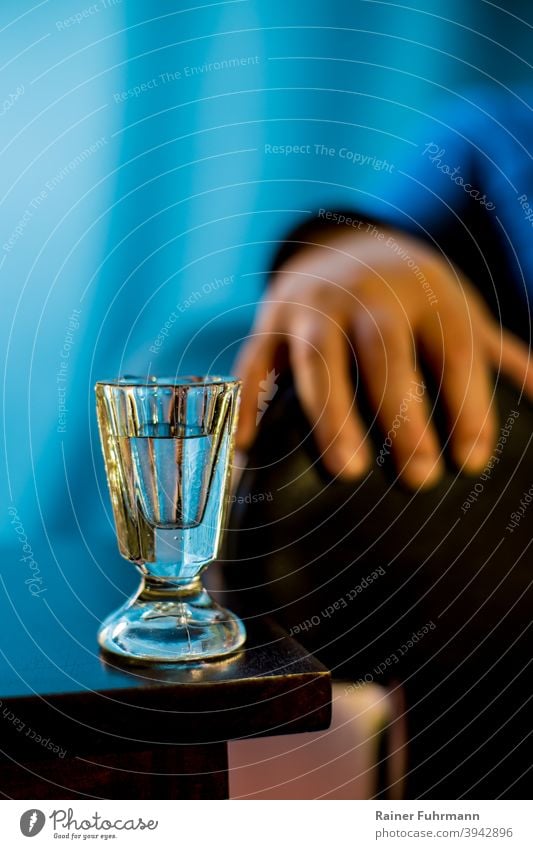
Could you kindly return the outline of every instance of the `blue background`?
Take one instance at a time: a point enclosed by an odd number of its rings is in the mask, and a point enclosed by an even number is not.
[[[1,76],[0,194],[2,207],[0,249],[3,432],[2,437],[3,535],[13,543],[7,507],[14,504],[38,557],[62,534],[113,535],[95,426],[93,390],[94,380],[124,372],[227,371],[248,329],[276,246],[292,226],[321,207],[377,209],[392,193],[391,173],[340,158],[340,148],[398,165],[423,147],[443,97],[460,107],[465,86],[491,83],[512,98],[531,71],[531,24],[519,19],[531,14],[527,3],[507,3],[505,12],[486,2],[414,2],[411,9],[386,2],[243,1],[205,4],[100,0],[92,5],[81,2],[2,3],[0,8]],[[67,411],[59,431],[57,377],[72,310],[79,310],[79,327],[72,332],[64,385]],[[310,145],[312,152],[287,156],[265,153],[265,145]],[[156,353],[150,350],[171,313],[179,314]],[[201,66],[243,57],[249,64],[219,69]],[[335,148],[335,156],[315,155],[315,143]],[[31,214],[12,245],[7,244],[28,209]],[[100,139],[98,149],[76,160]],[[211,282],[231,277],[225,286]]]

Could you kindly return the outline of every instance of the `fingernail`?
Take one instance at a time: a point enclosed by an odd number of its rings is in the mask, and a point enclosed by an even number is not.
[[[424,456],[414,456],[405,468],[403,472],[403,478],[408,485],[414,488],[422,486],[431,486],[441,477],[442,471],[442,465],[439,458]]]
[[[490,446],[483,442],[478,441],[474,443],[460,443],[456,448],[454,453],[457,464],[468,472],[478,472],[482,470],[489,459],[490,453]]]
[[[324,456],[324,460],[329,470],[334,474],[342,477],[351,479],[362,475],[366,471],[368,464],[365,450],[361,447],[355,450],[348,445],[336,445],[329,450]]]
[[[246,452],[238,449],[236,449],[234,455],[232,467],[233,467],[233,470],[241,471],[246,468],[247,464],[247,456]]]

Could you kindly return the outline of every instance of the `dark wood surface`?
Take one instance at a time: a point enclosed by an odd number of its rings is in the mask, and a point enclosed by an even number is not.
[[[227,794],[226,741],[246,737],[317,730],[329,726],[331,691],[329,672],[272,621],[256,620],[246,622],[249,638],[245,649],[232,658],[205,664],[129,668],[100,655],[95,633],[102,618],[119,605],[139,581],[134,569],[119,558],[109,540],[93,543],[90,550],[78,539],[54,544],[53,550],[44,545],[34,552],[45,592],[34,598],[25,582],[29,572],[18,548],[2,552],[0,675],[0,742],[4,760],[0,788],[4,795],[24,798],[33,789],[35,798],[67,798],[71,795],[126,798],[139,796],[197,798],[218,798]]]
[[[102,752],[71,757],[60,760],[18,760],[0,756],[1,797],[19,799],[226,799],[229,794],[227,744],[219,743],[202,746],[156,746],[149,750],[133,748],[117,752]]]

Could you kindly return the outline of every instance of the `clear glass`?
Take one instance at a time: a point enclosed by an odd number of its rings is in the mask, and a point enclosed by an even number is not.
[[[205,377],[171,378],[125,378],[96,384],[97,415],[120,553],[136,564],[143,576],[138,592],[104,621],[97,635],[101,647],[130,661],[177,662],[202,660],[223,656],[235,651],[245,642],[245,627],[238,617],[214,603],[200,581],[200,573],[217,556],[228,498],[229,477],[241,382],[231,377]]]

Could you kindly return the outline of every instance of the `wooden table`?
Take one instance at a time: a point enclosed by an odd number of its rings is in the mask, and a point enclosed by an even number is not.
[[[77,539],[54,544],[52,552],[44,546],[33,552],[41,574],[44,591],[35,597],[25,582],[28,570],[17,548],[1,552],[3,566],[0,587],[1,636],[0,651],[0,792],[7,798],[224,798],[228,797],[227,742],[232,739],[318,730],[330,725],[331,687],[329,672],[274,623],[266,620],[246,622],[249,636],[246,649],[230,659],[201,665],[125,668],[101,657],[95,637],[99,621],[122,601],[136,583],[135,572],[115,554],[107,539],[86,549]]]

